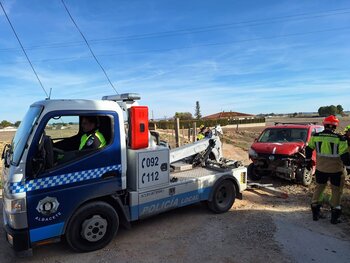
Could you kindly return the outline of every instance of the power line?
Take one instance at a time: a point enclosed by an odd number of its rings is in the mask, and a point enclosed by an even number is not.
[[[100,67],[108,81],[111,86],[116,93],[119,94],[116,89],[112,83],[105,70],[101,64],[98,60],[90,46],[87,40],[82,32],[79,28],[72,16],[67,7],[64,1],[65,0],[61,0],[62,3],[70,18],[77,29],[81,35],[85,42],[92,55],[96,62]]]
[[[139,40],[153,38],[168,37],[189,34],[194,34],[222,30],[247,27],[258,26],[280,22],[290,21],[294,21],[324,17],[337,15],[348,14],[350,13],[350,8],[344,8],[342,9],[337,9],[326,11],[310,13],[304,13],[265,19],[253,20],[222,24],[212,25],[201,27],[199,27],[167,31],[150,33],[132,35],[97,39],[90,40],[89,42],[96,44],[108,42]],[[73,41],[69,42],[46,43],[48,44],[30,46],[25,49],[30,50],[45,48],[61,48],[78,46],[85,43],[81,41]],[[8,48],[4,49],[0,49],[0,52],[9,51],[15,51],[15,48]]]
[[[41,87],[45,94],[46,94],[47,98],[49,98],[49,96],[44,87],[39,77],[26,52],[15,30],[1,2],[0,0],[0,5],[12,30],[14,34],[17,39],[18,43],[20,44],[21,48],[31,67]]]
[[[141,54],[159,52],[165,52],[179,50],[191,49],[201,47],[232,45],[234,44],[246,42],[250,42],[262,40],[278,39],[283,38],[293,37],[313,34],[320,33],[332,32],[350,30],[350,27],[344,27],[340,28],[335,28],[320,30],[311,31],[295,33],[281,35],[277,36],[261,37],[247,39],[243,39],[234,41],[222,42],[211,43],[195,45],[182,47],[170,48],[159,49],[147,50],[134,51],[130,52],[119,53],[99,54],[100,57],[120,56],[123,55]],[[35,62],[43,62],[60,61],[80,59],[84,59],[91,58],[88,56],[75,56],[77,57],[72,57],[58,58],[38,60]],[[12,64],[10,63],[0,63],[1,64]],[[19,63],[18,61],[14,63]]]

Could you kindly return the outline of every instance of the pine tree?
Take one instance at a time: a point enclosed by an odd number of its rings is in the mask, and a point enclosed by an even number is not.
[[[194,114],[196,118],[197,119],[201,119],[202,116],[200,110],[200,106],[199,101],[196,101],[195,114]]]

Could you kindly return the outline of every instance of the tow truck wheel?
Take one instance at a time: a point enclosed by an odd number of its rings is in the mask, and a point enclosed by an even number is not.
[[[76,211],[76,212],[72,217],[66,229],[66,238],[67,242],[72,249],[79,252],[86,252],[100,249],[104,247],[113,239],[117,232],[119,227],[119,218],[117,213],[112,206],[104,202],[93,202],[84,205]]]
[[[236,194],[234,183],[229,180],[224,180],[218,184],[213,190],[212,200],[207,202],[209,209],[213,211],[215,213],[223,213],[229,210],[232,206],[235,200]]]
[[[247,168],[247,172],[248,178],[254,181],[257,181],[261,179],[262,177],[261,173],[259,173],[256,171],[256,167],[255,167],[254,163],[251,163]]]

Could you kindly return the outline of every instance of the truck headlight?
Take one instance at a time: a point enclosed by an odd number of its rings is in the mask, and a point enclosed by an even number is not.
[[[249,156],[254,158],[258,157],[258,155],[256,151],[252,148],[251,147],[248,151]]]
[[[5,212],[11,214],[15,214],[23,212],[26,212],[26,202],[25,198],[19,199],[12,199],[4,198],[4,206]]]

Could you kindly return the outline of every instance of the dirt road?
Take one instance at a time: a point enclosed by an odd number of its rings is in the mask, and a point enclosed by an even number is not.
[[[232,208],[228,213],[218,215],[211,213],[204,205],[199,204],[171,211],[152,218],[134,223],[131,230],[121,229],[117,236],[107,248],[99,251],[83,254],[78,254],[71,251],[64,243],[60,243],[36,248],[32,257],[21,259],[15,257],[5,241],[3,230],[0,230],[0,254],[1,262],[72,262],[76,263],[101,262],[244,262],[350,262],[350,223],[347,221],[337,225],[330,225],[329,218],[318,222],[312,222],[309,207],[309,196],[305,187],[292,185],[277,179],[265,179],[265,182],[271,182],[280,189],[289,193],[289,199],[281,199],[260,191],[245,192],[243,200],[237,200]]]

